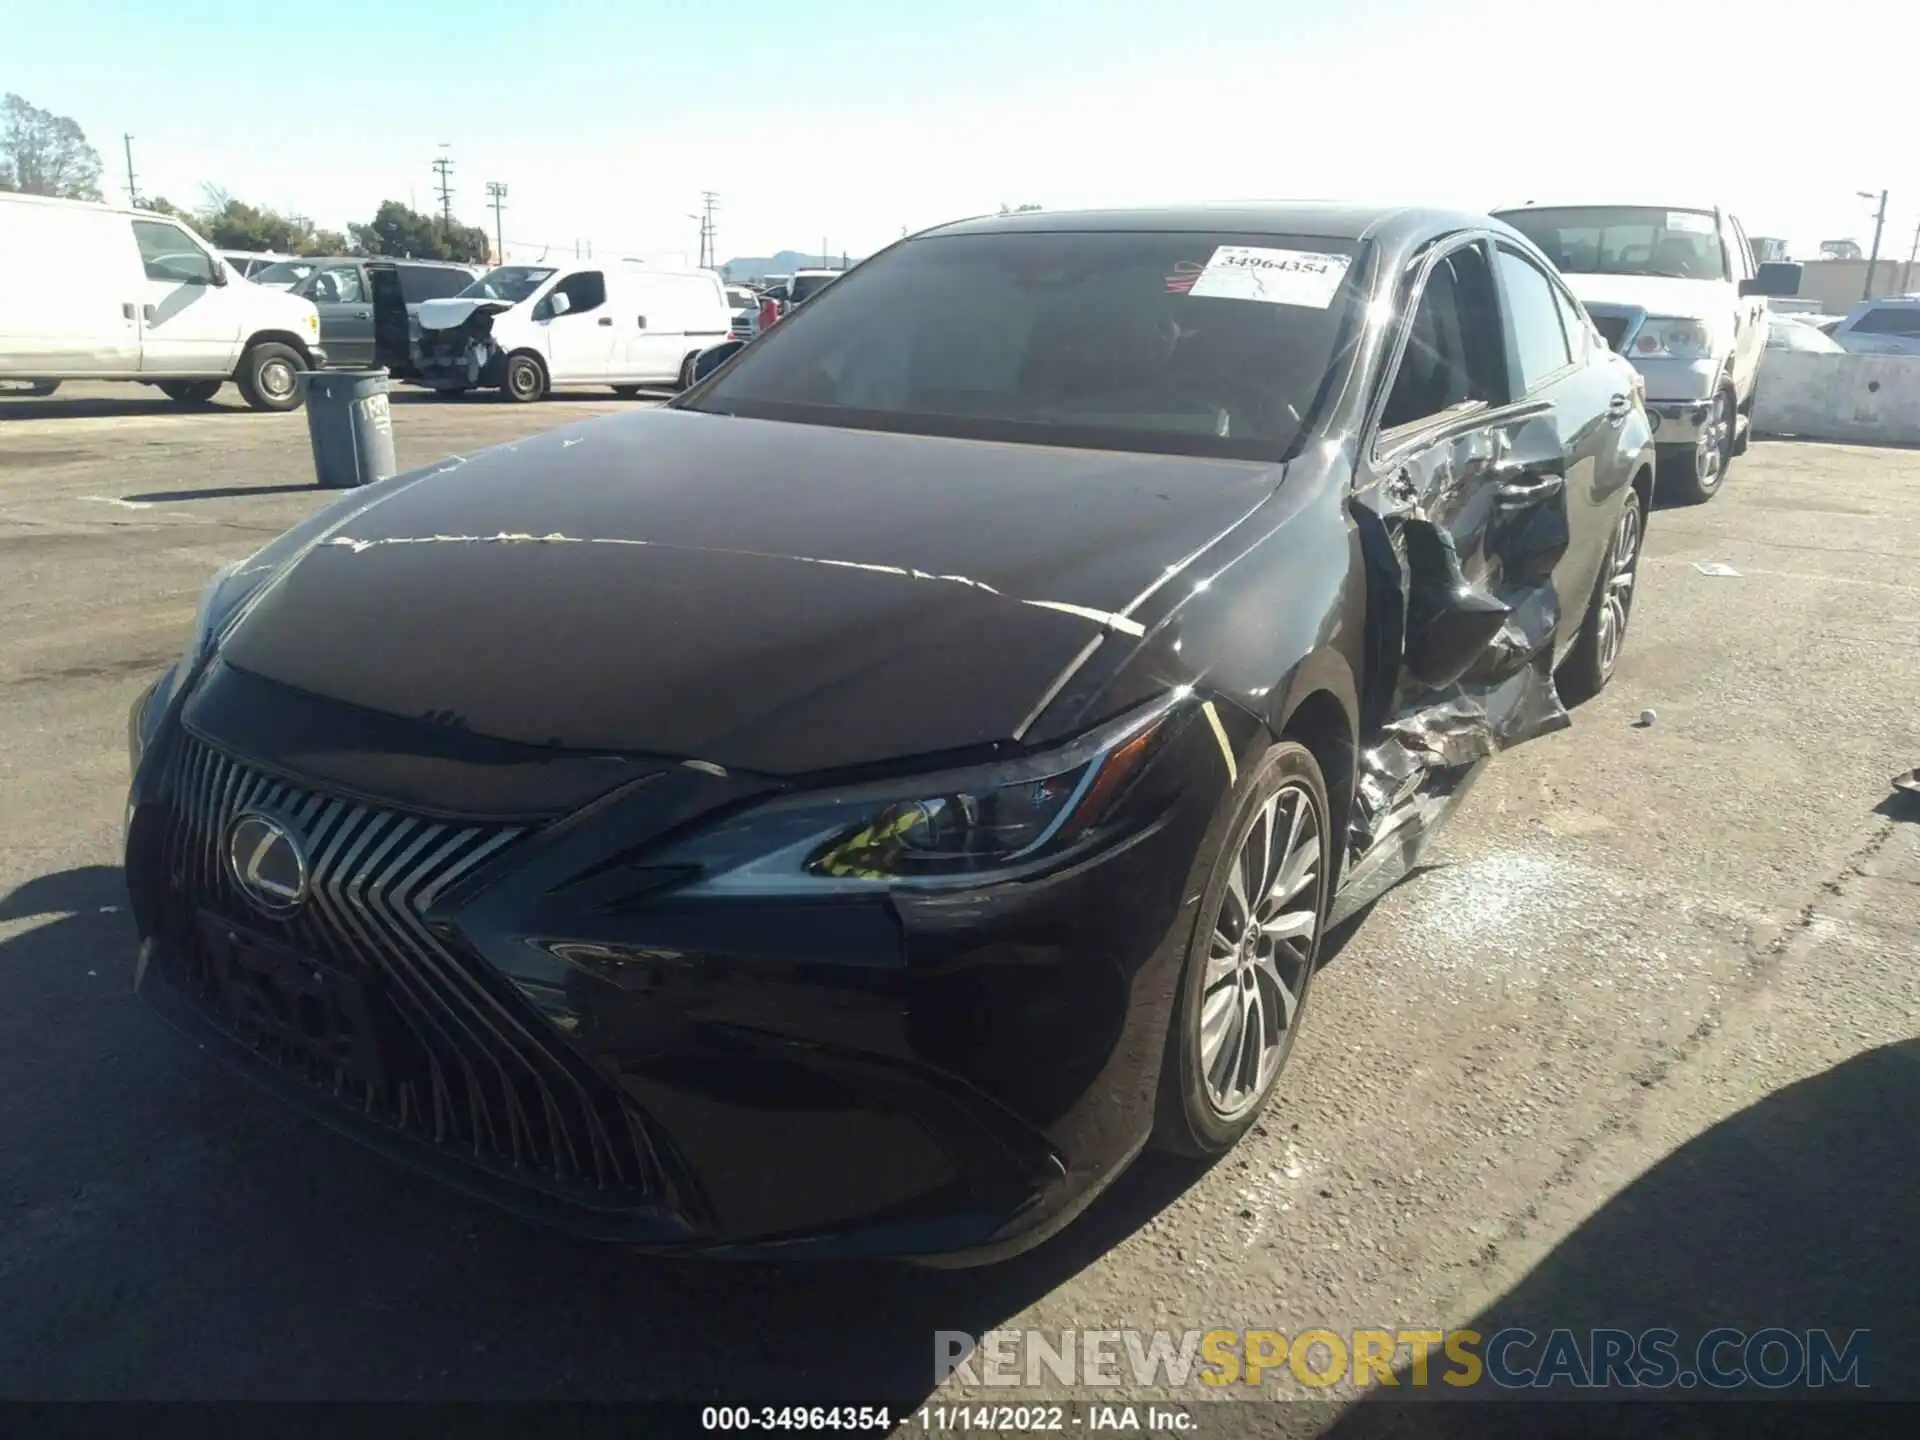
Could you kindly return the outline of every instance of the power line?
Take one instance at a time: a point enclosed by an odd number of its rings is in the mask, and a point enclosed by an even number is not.
[[[505,264],[505,251],[501,216],[508,188],[503,182],[487,182],[486,189],[494,213],[496,225],[496,245],[499,263]]]
[[[450,238],[452,230],[451,191],[450,177],[453,166],[450,156],[442,155],[435,158],[432,167],[436,173],[441,202],[443,233],[443,239]],[[448,148],[444,142],[441,149]]]

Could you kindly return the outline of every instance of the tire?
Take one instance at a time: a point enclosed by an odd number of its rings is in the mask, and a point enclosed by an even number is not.
[[[288,412],[299,408],[302,402],[297,376],[308,368],[305,358],[291,346],[279,342],[263,341],[249,346],[243,355],[234,380],[247,404],[257,411]]]
[[[1224,836],[1214,855],[1181,976],[1165,1050],[1152,1144],[1159,1149],[1195,1158],[1214,1158],[1231,1148],[1255,1122],[1277,1084],[1302,1021],[1325,926],[1333,836],[1323,775],[1309,750],[1293,741],[1280,741],[1244,774],[1208,834]],[[1245,938],[1244,909],[1234,897],[1250,890],[1246,875],[1256,867],[1262,872],[1250,889],[1269,897],[1252,901],[1254,913],[1269,915],[1268,924],[1306,927],[1306,935]],[[1306,811],[1291,850],[1281,841],[1264,850],[1265,817],[1272,811],[1274,835],[1291,830],[1291,817],[1300,806]],[[1217,1036],[1203,1036],[1203,1023],[1216,1012],[1220,1019]],[[1274,901],[1276,877],[1295,887]],[[1261,1042],[1252,1046],[1236,1043],[1236,1017],[1241,1040],[1252,1035]]]
[[[199,380],[195,381],[169,381],[159,382],[158,388],[169,398],[182,405],[201,405],[210,401],[220,388],[223,382],[216,380]]]
[[[1637,490],[1629,489],[1627,502],[1613,529],[1580,632],[1571,651],[1556,674],[1556,683],[1564,705],[1576,705],[1597,695],[1610,680],[1625,641],[1637,579],[1637,569],[1647,521],[1646,504]]]
[[[502,372],[500,392],[503,397],[515,403],[531,403],[544,398],[548,389],[548,379],[543,365],[538,357],[528,352],[517,352],[507,358]]]
[[[1684,504],[1701,504],[1711,499],[1719,490],[1733,455],[1737,405],[1732,388],[1722,388],[1715,396],[1712,417],[1698,442],[1693,446],[1661,452],[1659,482],[1661,495]]]
[[[700,352],[696,351],[688,354],[684,359],[678,375],[675,387],[677,391],[684,391],[691,388],[694,383],[695,368],[698,361]]]

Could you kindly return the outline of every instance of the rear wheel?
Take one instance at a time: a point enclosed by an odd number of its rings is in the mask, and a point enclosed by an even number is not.
[[[166,396],[180,404],[204,404],[211,400],[223,382],[216,380],[198,380],[194,381],[165,381],[159,383],[159,387]]]
[[[1609,681],[1622,651],[1631,610],[1646,519],[1640,492],[1632,490],[1614,529],[1586,616],[1574,646],[1555,678],[1564,704],[1576,704],[1597,694]]]
[[[308,367],[301,353],[281,342],[263,341],[248,347],[242,358],[234,380],[247,404],[257,410],[284,412],[297,409],[301,401],[297,376]]]
[[[501,394],[515,403],[529,403],[541,399],[547,392],[548,382],[545,370],[538,358],[530,353],[520,352],[507,358],[502,378]]]
[[[683,391],[692,387],[695,382],[695,372],[700,352],[695,351],[688,354],[684,359],[678,375],[676,389]]]
[[[1230,817],[1202,897],[1167,1041],[1153,1144],[1194,1158],[1223,1154],[1250,1128],[1273,1091],[1297,1034],[1316,965],[1327,908],[1332,836],[1324,779],[1310,751],[1293,741],[1281,741],[1265,754],[1225,804]]]

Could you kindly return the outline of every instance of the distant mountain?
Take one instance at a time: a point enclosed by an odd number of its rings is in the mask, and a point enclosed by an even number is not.
[[[721,274],[730,281],[755,281],[770,275],[789,275],[799,269],[820,268],[841,268],[852,263],[853,257],[843,255],[823,256],[817,253],[803,253],[790,250],[783,250],[770,257],[748,257],[729,260],[721,267]]]

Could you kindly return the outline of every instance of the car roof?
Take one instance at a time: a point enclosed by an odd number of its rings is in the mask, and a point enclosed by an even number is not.
[[[1450,231],[1494,226],[1503,231],[1509,228],[1485,215],[1433,207],[1368,205],[1333,202],[1240,201],[1199,205],[1080,211],[1038,211],[980,217],[937,227],[922,235],[1110,231],[1281,234],[1353,241],[1376,240],[1395,248]]]
[[[1713,203],[1696,200],[1681,202],[1663,202],[1644,200],[1597,201],[1590,199],[1577,199],[1529,200],[1497,206],[1491,213],[1497,214],[1532,209],[1607,209],[1618,208],[1689,211],[1703,213],[1718,211],[1726,214],[1726,207]]]

